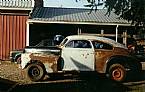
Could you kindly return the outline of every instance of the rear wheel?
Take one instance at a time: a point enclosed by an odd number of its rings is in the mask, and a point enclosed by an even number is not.
[[[43,79],[45,75],[45,71],[43,66],[41,64],[37,63],[33,63],[29,65],[28,64],[27,70],[27,74],[30,79],[30,80],[35,81],[39,81]]]
[[[109,71],[109,77],[113,80],[119,82],[124,81],[126,77],[126,71],[124,66],[120,64],[114,64],[110,66]]]

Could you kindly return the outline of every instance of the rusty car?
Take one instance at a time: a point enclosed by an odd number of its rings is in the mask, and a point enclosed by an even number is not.
[[[71,35],[73,36],[68,36],[58,45],[54,47],[48,47],[40,51],[35,52],[35,50],[30,52],[26,52],[21,55],[21,60],[22,60],[21,64],[21,68],[26,70],[26,72],[29,78],[33,81],[39,81],[43,79],[46,74],[50,74],[63,72],[76,71],[79,73],[84,72],[88,72],[86,73],[93,72],[102,73],[106,75],[109,78],[115,81],[120,82],[125,81],[128,73],[131,73],[136,75],[141,69],[141,65],[137,60],[137,59],[131,56],[129,51],[127,47],[113,40],[108,38],[95,36],[89,35]]]

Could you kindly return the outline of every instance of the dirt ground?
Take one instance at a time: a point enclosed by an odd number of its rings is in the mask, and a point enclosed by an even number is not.
[[[128,82],[125,84],[120,84],[104,78],[100,79],[91,80],[79,81],[70,81],[69,78],[67,82],[66,78],[64,82],[64,80],[52,81],[54,80],[50,81],[35,82],[31,82],[27,77],[25,71],[20,68],[18,64],[12,63],[9,61],[1,61],[0,64],[0,92],[35,92],[33,91],[38,92],[42,91],[44,92],[48,92],[48,90],[54,92],[67,92],[65,91],[74,92],[90,92],[91,89],[91,92],[97,92],[95,91],[102,92],[145,92],[145,83],[144,78],[142,81],[132,82]]]
[[[19,69],[19,65],[11,62],[9,61],[1,61],[0,64],[0,78],[6,79],[12,81],[24,83],[29,82],[31,81],[26,77],[25,71],[20,68]]]
[[[0,61],[0,78],[12,81],[22,83],[27,83],[25,84],[33,82],[31,81],[30,80],[26,75],[26,74],[25,70],[22,70],[19,66],[18,64],[8,61]],[[143,66],[143,70],[145,70],[145,63],[143,63],[142,66]]]

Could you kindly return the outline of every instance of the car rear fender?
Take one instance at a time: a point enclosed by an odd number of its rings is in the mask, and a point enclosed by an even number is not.
[[[106,63],[105,69],[104,69],[106,73],[108,72],[109,68],[112,64],[120,64],[124,66],[127,70],[128,72],[130,68],[131,67],[135,67],[137,71],[139,69],[140,71],[141,67],[141,64],[134,58],[130,56],[122,56],[118,55],[120,56],[114,56],[108,59]]]

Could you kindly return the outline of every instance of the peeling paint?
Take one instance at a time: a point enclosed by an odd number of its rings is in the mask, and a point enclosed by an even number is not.
[[[45,68],[48,73],[58,72],[58,62],[59,58],[62,58],[64,61],[62,67],[63,65],[63,69],[60,70],[67,71],[71,71],[75,70],[80,71],[95,71],[101,73],[105,73],[105,69],[107,65],[107,61],[108,61],[110,57],[118,55],[126,56],[130,54],[129,53],[125,46],[121,45],[122,44],[117,43],[114,41],[107,38],[92,36],[74,36],[70,36],[65,44],[62,45],[65,45],[60,47],[62,47],[60,51],[59,49],[59,54],[49,53],[30,53],[28,57],[28,55],[22,55],[22,62],[27,62],[23,60],[25,59],[23,58],[28,58],[27,60],[34,61],[38,61],[44,64]],[[69,41],[74,40],[81,40],[79,39],[87,40],[92,45],[88,48],[81,48],[65,47],[65,46]],[[100,44],[103,46],[98,48],[97,45]],[[52,52],[50,48],[49,51]],[[72,37],[74,38],[71,38]]]
[[[42,63],[43,63],[46,68],[48,72],[57,72],[57,62],[60,56],[59,56],[52,54],[47,54],[37,53],[33,53],[29,55],[31,56],[30,57],[31,61],[35,61],[36,60]]]
[[[98,50],[96,48],[95,53],[95,63],[96,71],[100,73],[105,73],[105,67],[108,59],[113,56],[120,55],[125,56],[129,55],[129,54],[128,50],[114,47],[113,50],[100,50],[102,49]]]

